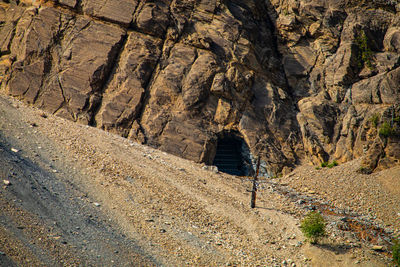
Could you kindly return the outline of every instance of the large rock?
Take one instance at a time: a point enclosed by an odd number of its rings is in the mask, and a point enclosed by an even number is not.
[[[286,167],[307,161],[315,163],[335,159],[343,162],[358,157],[366,157],[364,165],[370,170],[387,168],[399,162],[397,127],[400,76],[399,11],[393,1],[275,0],[270,1],[162,0],[147,1],[125,0],[80,1],[74,0],[47,1],[14,1],[0,5],[0,77],[2,90],[31,104],[63,117],[101,128],[195,161],[211,164],[216,151],[218,139],[228,132],[244,139],[253,157],[262,156],[264,173],[276,174]],[[382,136],[378,132],[390,122],[390,136]]]
[[[352,98],[355,104],[396,104],[400,103],[400,67],[392,71],[380,74],[368,79],[366,79],[354,84],[352,87]]]
[[[113,130],[125,136],[128,135],[133,122],[140,114],[145,92],[152,76],[154,72],[161,53],[161,40],[139,33],[134,32],[129,34],[128,38],[123,51],[120,56],[120,60],[112,75],[112,79],[108,84],[103,94],[103,98],[101,102],[101,107],[96,117],[96,125],[109,131]]]
[[[44,7],[39,9],[37,16],[35,9],[27,9],[18,22],[10,51],[12,56],[15,60],[7,87],[8,92],[12,95],[23,98],[29,103],[34,104],[39,107],[73,120],[79,120],[86,124],[91,121],[90,111],[95,103],[96,94],[101,91],[105,82],[119,48],[124,32],[116,27],[107,25],[89,20],[82,17],[78,17],[62,14],[58,9]],[[96,36],[102,36],[101,40]]]
[[[135,0],[99,0],[95,1],[89,0],[81,0],[81,6],[82,10],[87,14],[109,21],[122,24],[127,26],[131,23],[133,18],[133,14],[139,2]],[[72,0],[68,0],[69,4]],[[73,4],[73,0],[71,4]]]

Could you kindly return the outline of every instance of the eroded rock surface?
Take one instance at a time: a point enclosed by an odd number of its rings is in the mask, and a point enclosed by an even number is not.
[[[38,107],[65,118],[98,127],[198,162],[212,163],[218,138],[225,132],[233,132],[244,138],[254,157],[261,155],[264,166],[270,174],[275,174],[308,160],[314,164],[335,159],[342,162],[363,156],[366,170],[386,168],[399,163],[400,101],[400,5],[395,1],[350,2],[346,1],[302,1],[280,0],[263,1],[166,0],[146,1],[126,0],[90,1],[61,0],[57,1],[12,1],[0,5],[0,75],[2,91]]]

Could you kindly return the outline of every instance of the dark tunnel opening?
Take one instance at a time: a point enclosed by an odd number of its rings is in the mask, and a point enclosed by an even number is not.
[[[250,151],[246,143],[242,138],[235,134],[230,133],[226,133],[218,139],[217,144],[217,148],[213,163],[213,165],[217,166],[219,171],[233,175],[242,176],[250,176],[254,174],[254,172],[251,161]]]

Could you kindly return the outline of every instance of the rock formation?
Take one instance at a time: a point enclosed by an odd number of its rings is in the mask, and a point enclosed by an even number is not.
[[[119,0],[97,1],[58,0],[54,1],[11,1],[0,3],[0,68],[1,90],[28,103],[64,118],[101,128],[195,161],[211,164],[215,155],[217,139],[225,132],[232,132],[244,138],[254,156],[261,155],[266,169],[271,175],[286,172],[299,163],[309,161],[315,164],[332,159],[344,162],[365,155],[363,171],[370,172],[376,169],[389,167],[400,162],[400,5],[397,1],[365,1],[273,0],[269,1],[173,0]]]

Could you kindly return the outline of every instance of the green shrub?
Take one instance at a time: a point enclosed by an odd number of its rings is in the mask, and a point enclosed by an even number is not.
[[[359,55],[358,57],[359,59],[358,64],[360,68],[362,68],[364,64],[369,68],[372,69],[372,61],[371,63],[372,57],[372,52],[368,44],[368,38],[363,30],[362,30],[359,36],[356,37],[356,43],[358,47],[359,51]]]
[[[315,211],[311,211],[313,212],[308,213],[305,217],[301,222],[300,228],[303,233],[307,239],[311,244],[315,244],[318,243],[319,239],[325,236],[326,234],[326,223],[324,219],[320,213]]]
[[[370,120],[375,128],[377,128],[380,118],[380,115],[377,113],[373,115]]]
[[[395,239],[394,244],[392,247],[392,254],[393,260],[395,264],[395,266],[400,266],[400,241]]]
[[[321,165],[322,168],[324,168],[328,166],[329,162],[322,162]]]
[[[328,164],[327,166],[328,168],[332,168],[336,166],[338,166],[338,165],[337,161],[333,161],[333,162]]]
[[[328,167],[329,168],[333,168],[334,166],[338,166],[338,164],[336,160],[332,161],[334,162],[329,163],[328,161],[326,162],[322,162],[321,165],[322,168]]]
[[[381,136],[388,137],[394,134],[394,130],[390,125],[388,122],[384,122],[379,130],[379,133]]]

